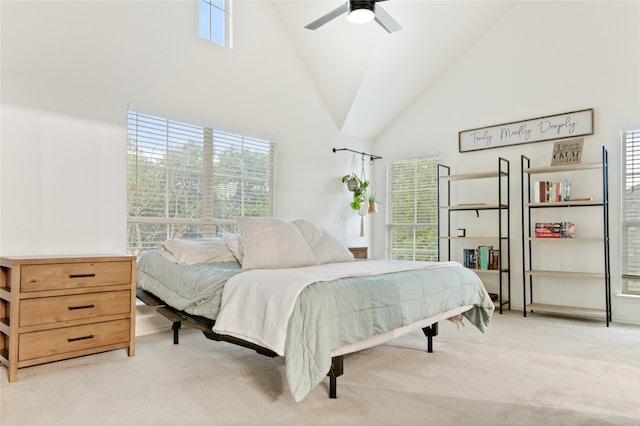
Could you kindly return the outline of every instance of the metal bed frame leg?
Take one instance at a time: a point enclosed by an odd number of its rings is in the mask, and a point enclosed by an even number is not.
[[[333,399],[337,398],[337,378],[343,374],[343,356],[332,357],[332,364],[328,375],[330,379],[330,383],[329,398]]]
[[[424,334],[427,338],[427,352],[432,354],[433,350],[433,337],[438,335],[438,324],[437,322],[435,323],[422,329]]]
[[[181,321],[174,321],[172,325],[173,335],[173,340],[175,345],[179,344],[179,331],[181,327],[182,323]]]

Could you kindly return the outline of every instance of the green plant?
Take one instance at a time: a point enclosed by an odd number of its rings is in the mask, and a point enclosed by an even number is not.
[[[359,211],[361,206],[367,199],[367,189],[370,183],[368,180],[362,180],[354,174],[350,174],[342,177],[341,181],[347,185],[349,190],[353,192],[353,200],[350,204],[351,208],[356,211]],[[357,186],[353,186],[354,181],[357,181]],[[350,185],[350,180],[353,184]]]

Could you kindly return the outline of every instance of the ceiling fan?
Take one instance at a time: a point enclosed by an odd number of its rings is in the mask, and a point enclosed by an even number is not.
[[[376,3],[387,0],[348,0],[345,4],[339,7],[316,20],[305,26],[308,29],[314,30],[343,14],[348,12],[348,18],[351,22],[360,23],[368,22],[374,20],[390,34],[402,28],[395,20]]]

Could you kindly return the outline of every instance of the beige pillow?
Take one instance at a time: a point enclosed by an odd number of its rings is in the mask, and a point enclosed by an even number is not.
[[[353,255],[344,244],[330,234],[325,230],[307,219],[292,219],[291,222],[298,227],[314,254],[319,264],[343,262],[350,262],[354,261]]]
[[[242,263],[243,258],[242,245],[242,241],[240,235],[231,233],[226,233],[222,236],[226,242],[229,249],[233,254],[239,263]]]
[[[237,217],[236,221],[241,232],[243,252],[242,269],[270,269],[298,267],[316,265],[317,261],[312,251],[297,227],[289,221],[276,218],[257,218]]]
[[[189,265],[197,263],[212,262],[233,262],[237,260],[227,246],[226,242],[221,238],[203,238],[201,239],[173,239],[162,242],[158,248],[158,252],[170,261],[184,265]]]

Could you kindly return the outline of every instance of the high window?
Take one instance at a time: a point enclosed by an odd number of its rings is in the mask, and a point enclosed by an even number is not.
[[[640,129],[624,132],[623,139],[623,163],[622,223],[622,293],[640,295]]]
[[[386,230],[386,257],[392,259],[431,261],[437,261],[438,236],[437,219],[437,166],[439,162],[439,155],[417,159],[395,161],[388,164],[387,169],[387,205]]]
[[[155,247],[164,240],[180,237],[196,238],[221,236],[225,232],[236,232],[236,227],[233,218],[239,216],[265,217],[274,215],[276,158],[276,144],[267,141],[132,111],[128,112],[128,250],[130,254],[139,255]]]
[[[212,41],[223,46],[231,47],[231,18],[231,4],[230,0],[198,0],[199,8],[198,12],[199,18],[198,30],[199,36]]]

